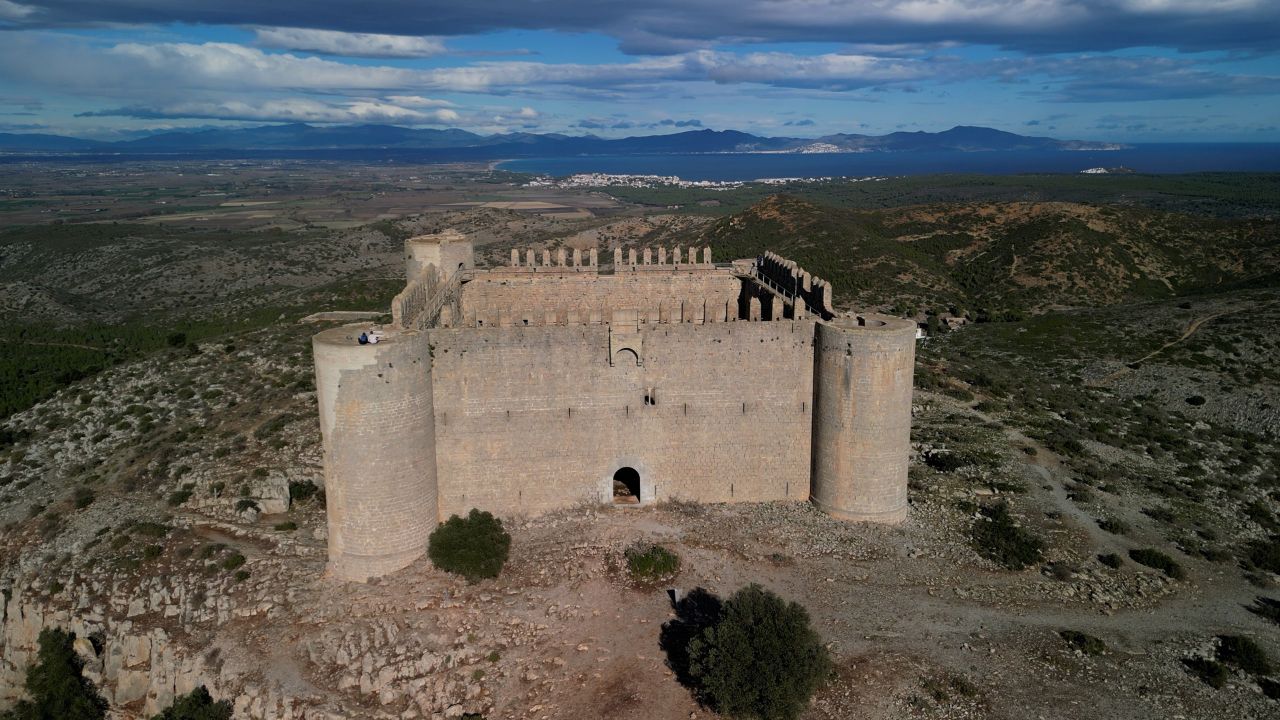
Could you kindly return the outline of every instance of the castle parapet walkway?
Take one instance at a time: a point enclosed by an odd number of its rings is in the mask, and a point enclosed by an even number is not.
[[[458,305],[462,281],[470,277],[471,271],[457,271],[451,274],[443,284],[439,282],[439,274],[433,266],[428,266],[419,277],[409,284],[392,302],[393,327],[408,330],[420,330],[435,325],[446,305]]]
[[[797,303],[801,303],[805,314],[829,321],[835,314],[829,307],[824,309],[811,304],[810,299],[806,294],[798,292],[799,288],[798,283],[791,287],[785,287],[772,278],[761,271],[758,265],[752,265],[750,270],[734,272],[741,278],[753,280],[762,288],[781,300],[784,304],[792,306],[794,315]]]

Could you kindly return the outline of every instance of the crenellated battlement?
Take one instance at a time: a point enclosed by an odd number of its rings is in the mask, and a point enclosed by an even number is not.
[[[491,270],[490,272],[531,272],[548,271],[597,272],[599,268],[597,248],[591,248],[584,252],[579,248],[570,249],[562,247],[554,249],[512,248],[508,265]]]
[[[463,312],[459,323],[450,326],[484,328],[618,325],[703,324],[739,321],[737,300],[714,296],[666,300],[656,299],[650,303],[634,306],[567,302],[543,308],[531,308],[526,305],[468,304]]]
[[[689,247],[675,246],[669,249],[664,246],[636,248],[617,248],[613,250],[612,265],[601,266],[598,249],[541,248],[512,248],[508,264],[489,271],[496,273],[578,272],[595,273],[611,267],[614,272],[668,271],[704,269],[713,269],[711,247]]]
[[[709,246],[699,248],[695,247],[683,248],[679,246],[673,247],[670,252],[663,245],[655,248],[648,247],[638,248],[615,248],[613,254],[613,266],[615,272],[634,272],[656,270],[713,269],[711,250]]]
[[[793,297],[803,300],[809,313],[828,319],[836,315],[832,306],[832,288],[829,282],[809,273],[794,262],[772,252],[767,252],[758,260],[755,274],[774,290],[784,296]]]
[[[836,317],[830,284],[775,253],[714,265],[709,246],[611,248],[603,266],[597,248],[515,248],[507,266],[475,270],[472,242],[456,231],[411,238],[405,242],[406,285],[391,303],[392,324],[367,345],[357,342],[368,324],[332,328],[313,338],[324,459],[330,573],[339,578],[363,581],[414,563],[440,519],[476,508],[502,515],[533,515],[583,503],[647,504],[674,498],[705,502],[809,500],[837,519],[894,522],[905,518],[915,326],[911,321],[870,315]]]

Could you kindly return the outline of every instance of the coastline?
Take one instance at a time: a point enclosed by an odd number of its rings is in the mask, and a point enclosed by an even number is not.
[[[762,179],[862,177],[949,174],[998,175],[1041,174],[1078,174],[1090,168],[1127,168],[1139,174],[1181,174],[1203,172],[1280,172],[1280,143],[1222,143],[1214,144],[1140,144],[1124,150],[974,151],[932,151],[789,153],[736,152],[732,153],[678,153],[510,158],[495,162],[495,169],[547,177],[563,178],[583,174],[630,176],[675,176],[684,181],[751,182]]]

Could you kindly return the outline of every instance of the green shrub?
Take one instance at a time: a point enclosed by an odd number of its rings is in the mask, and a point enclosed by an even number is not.
[[[253,433],[255,439],[263,440],[280,431],[291,422],[295,419],[291,414],[285,413],[273,418],[261,424]]]
[[[241,569],[235,572],[233,578],[237,583],[242,582],[248,579],[252,575],[249,571]]]
[[[260,507],[254,499],[250,498],[241,498],[236,503],[235,508],[236,512],[244,512],[250,510],[260,510]]]
[[[811,628],[807,611],[797,603],[788,603],[757,585],[753,584],[739,590],[725,602],[719,622],[704,629],[689,644],[689,671],[702,698],[716,711],[729,717],[789,720],[798,716],[805,707],[813,693],[831,673],[832,663],[820,636]]]
[[[1269,620],[1280,625],[1280,600],[1259,596],[1255,600],[1255,604],[1246,608],[1254,614]]]
[[[292,531],[296,530],[298,526],[296,522],[292,521],[286,521],[274,525],[274,530],[284,532]]]
[[[154,538],[163,537],[169,532],[170,528],[164,524],[152,522],[140,522],[131,526],[130,530],[135,533]]]
[[[969,464],[966,458],[959,454],[947,452],[933,452],[925,456],[925,463],[930,467],[941,472],[953,472]]]
[[[83,662],[73,649],[74,634],[55,628],[46,628],[39,633],[37,661],[28,668],[24,686],[30,698],[21,700],[1,717],[5,720],[96,720],[105,717],[107,704],[81,673]]]
[[[508,558],[511,540],[509,534],[503,529],[502,522],[490,513],[473,508],[466,519],[453,515],[432,532],[429,538],[428,554],[434,565],[443,570],[460,575],[473,583],[485,578],[496,578]]]
[[[320,488],[315,484],[309,481],[291,481],[288,485],[289,494],[291,503],[300,503],[308,500],[315,496],[320,492]]]
[[[655,544],[638,544],[628,548],[624,553],[630,575],[635,580],[648,583],[656,582],[674,575],[679,569],[680,561],[679,556],[663,547]]]
[[[1224,635],[1217,638],[1219,642],[1216,654],[1219,661],[1238,668],[1252,675],[1268,675],[1271,671],[1270,661],[1265,652],[1257,643],[1248,637],[1231,635]]]
[[[86,508],[93,503],[96,498],[92,490],[86,487],[81,486],[76,488],[73,494],[73,503],[76,509],[81,509]]]
[[[1042,556],[1043,542],[1026,530],[1015,525],[1005,502],[980,509],[984,519],[976,520],[971,531],[975,549],[983,556],[996,562],[1009,569],[1017,570],[1039,561]]]
[[[1216,660],[1201,658],[1187,658],[1182,661],[1188,671],[1207,684],[1216,689],[1223,687],[1229,677],[1229,672],[1226,666]]]
[[[1088,655],[1098,655],[1104,653],[1106,649],[1105,643],[1100,639],[1082,632],[1073,630],[1063,630],[1058,633],[1061,638],[1074,648]]]
[[[172,507],[176,507],[181,505],[190,499],[193,493],[191,489],[181,489],[171,492],[167,499],[167,504]]]
[[[221,563],[223,568],[228,571],[237,569],[243,565],[246,561],[245,556],[237,552],[225,558]]]
[[[1148,548],[1144,549],[1134,549],[1129,551],[1129,556],[1133,561],[1145,566],[1163,571],[1168,577],[1179,580],[1185,579],[1185,573],[1181,566],[1169,556],[1155,549]]]
[[[227,546],[223,543],[213,543],[202,546],[197,556],[200,559],[208,560]]]
[[[1122,560],[1118,554],[1112,553],[1102,554],[1097,556],[1098,561],[1104,565],[1113,569],[1117,569],[1122,565]]]
[[[159,545],[146,545],[143,550],[143,555],[144,559],[151,560],[160,557],[163,553],[163,547]]]
[[[232,705],[226,700],[215,702],[205,687],[202,686],[187,694],[176,698],[171,706],[159,714],[153,716],[151,720],[230,720],[232,716]]]
[[[1254,501],[1244,506],[1243,511],[1244,515],[1265,529],[1274,531],[1280,528],[1280,523],[1270,511],[1262,502]]]
[[[1265,697],[1275,700],[1280,698],[1280,683],[1269,678],[1261,677],[1256,679]]]
[[[1129,524],[1122,520],[1115,518],[1103,518],[1096,520],[1099,528],[1107,532],[1118,535],[1127,535],[1131,530]]]
[[[1249,544],[1245,559],[1255,567],[1273,573],[1280,574],[1280,535],[1272,535],[1264,540],[1255,540]]]

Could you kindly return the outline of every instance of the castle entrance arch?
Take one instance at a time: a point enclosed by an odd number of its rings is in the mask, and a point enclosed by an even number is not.
[[[623,467],[616,471],[613,477],[613,503],[621,505],[639,504],[641,499],[640,488],[640,475],[633,467]]]

